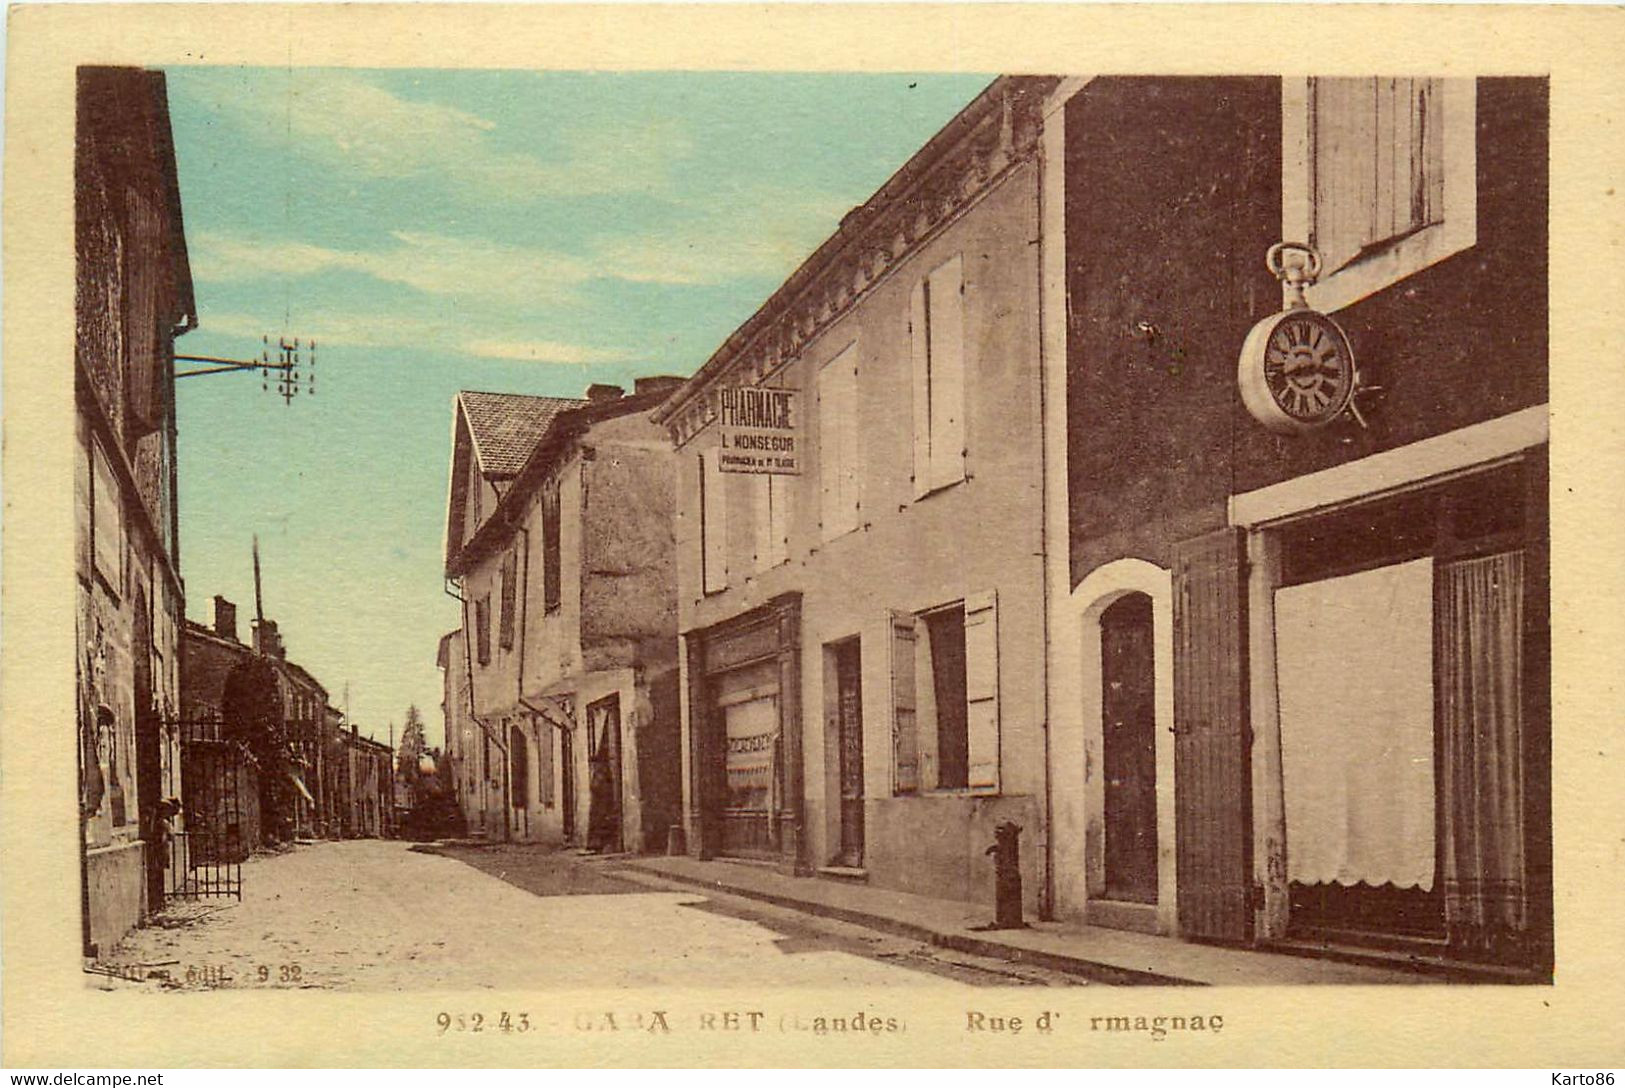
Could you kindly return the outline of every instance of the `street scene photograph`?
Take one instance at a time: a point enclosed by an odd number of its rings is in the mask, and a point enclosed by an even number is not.
[[[80,963],[90,991],[990,988],[1550,985],[1555,973],[1548,389],[1548,78],[1516,75],[1100,75],[390,69],[204,65],[77,67],[74,132],[73,538]]]

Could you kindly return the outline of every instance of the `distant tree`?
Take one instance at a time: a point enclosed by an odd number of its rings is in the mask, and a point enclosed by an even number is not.
[[[403,784],[408,804],[413,806],[417,804],[423,789],[423,776],[420,764],[423,756],[427,750],[423,719],[420,710],[412,704],[407,711],[396,753],[396,779]]]

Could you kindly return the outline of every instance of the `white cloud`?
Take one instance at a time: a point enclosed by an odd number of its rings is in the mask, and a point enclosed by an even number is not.
[[[288,280],[332,270],[352,271],[383,282],[405,285],[426,294],[489,299],[511,303],[568,299],[574,286],[595,275],[590,265],[576,257],[535,248],[513,246],[490,241],[412,232],[393,232],[391,247],[367,251],[345,251],[296,242],[259,242],[251,239],[214,233],[200,233],[191,240],[194,277],[207,284],[263,279]]]
[[[401,97],[352,72],[300,72],[281,95],[266,93],[263,84],[216,96],[221,108],[251,130],[286,141],[296,153],[313,155],[339,168],[379,177],[441,176],[484,199],[496,195],[513,202],[552,197],[647,191],[668,187],[676,162],[692,148],[687,132],[676,121],[654,121],[616,130],[585,124],[548,133],[558,147],[545,154],[507,150],[493,137],[500,131],[496,121],[447,105]]]
[[[462,347],[466,353],[480,357],[563,365],[588,365],[624,361],[632,357],[624,351],[595,348],[551,341],[482,339],[468,342]]]

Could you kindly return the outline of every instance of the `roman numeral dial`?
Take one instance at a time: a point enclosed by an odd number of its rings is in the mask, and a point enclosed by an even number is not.
[[[1269,335],[1263,351],[1263,377],[1270,395],[1281,410],[1293,419],[1308,424],[1325,423],[1343,411],[1352,388],[1353,368],[1346,340],[1339,329],[1317,312],[1284,314]]]

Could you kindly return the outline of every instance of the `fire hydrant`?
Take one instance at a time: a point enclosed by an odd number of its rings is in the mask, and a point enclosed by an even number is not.
[[[995,829],[995,842],[984,853],[994,855],[996,899],[995,929],[1024,928],[1022,901],[1022,886],[1019,839],[1022,827],[1008,820],[1000,823]]]

